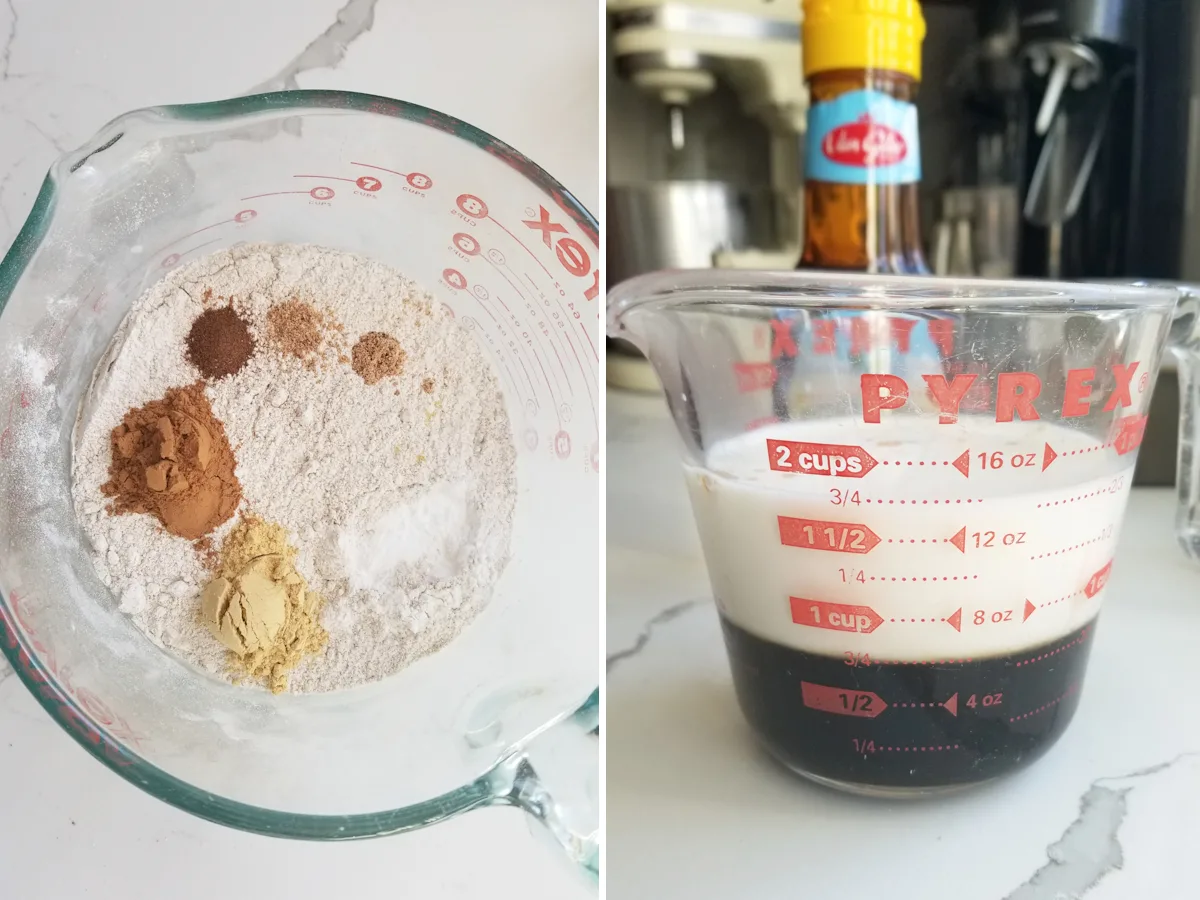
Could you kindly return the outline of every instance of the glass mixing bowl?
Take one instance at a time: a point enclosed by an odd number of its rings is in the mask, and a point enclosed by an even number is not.
[[[380,97],[332,91],[292,91],[203,104],[145,109],[117,117],[84,146],[54,163],[0,273],[0,645],[20,677],[54,719],[97,759],[127,780],[169,803],[209,820],[251,831],[317,840],[394,834],[485,805],[514,804],[537,817],[580,865],[594,874],[598,864],[597,698],[599,629],[598,241],[596,221],[563,187],[514,149],[464,122],[425,108]],[[93,569],[70,503],[71,428],[93,369],[134,299],[167,271],[198,255],[248,241],[314,243],[370,256],[414,278],[447,304],[492,361],[503,384],[518,453],[518,498],[511,559],[489,605],[454,642],[383,682],[333,694],[275,697],[203,676],[155,647],[122,613]]]

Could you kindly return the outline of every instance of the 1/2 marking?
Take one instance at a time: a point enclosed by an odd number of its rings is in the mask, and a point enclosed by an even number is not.
[[[802,701],[805,706],[818,711],[841,715],[870,718],[875,718],[888,708],[888,704],[874,692],[850,690],[802,681],[801,685]]]

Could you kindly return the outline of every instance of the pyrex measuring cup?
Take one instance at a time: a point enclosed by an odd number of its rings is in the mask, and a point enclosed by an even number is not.
[[[199,105],[147,109],[122,116],[54,165],[18,238],[0,268],[0,645],[22,679],[50,714],[99,761],[159,798],[217,822],[270,834],[333,840],[395,833],[483,805],[515,804],[541,818],[577,862],[594,872],[597,864],[597,713],[598,437],[597,229],[595,220],[555,180],[511,148],[468,124],[421,107],[377,97],[328,91],[294,91]],[[250,240],[310,242],[369,255],[416,279],[449,306],[492,361],[503,387],[518,453],[518,496],[511,559],[488,607],[453,643],[382,683],[329,695],[273,697],[202,676],[154,647],[122,614],[91,566],[69,502],[70,437],[79,401],[97,361],[133,300],[165,272],[200,254]]]
[[[1074,714],[1124,512],[1151,391],[1177,297],[1170,289],[799,273],[665,272],[627,281],[608,294],[608,329],[645,351],[659,375],[682,440],[687,481],[742,711],[764,746],[790,768],[822,783],[862,792],[899,795],[934,791],[984,781],[1017,769],[1048,750]]]

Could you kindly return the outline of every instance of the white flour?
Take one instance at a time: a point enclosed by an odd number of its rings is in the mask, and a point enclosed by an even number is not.
[[[231,297],[258,341],[255,354],[240,372],[205,388],[234,448],[244,499],[240,510],[284,525],[299,551],[297,568],[328,601],[321,621],[330,634],[327,651],[302,663],[291,676],[292,691],[328,691],[386,677],[451,640],[487,602],[508,558],[516,496],[515,449],[498,381],[484,355],[445,307],[394,270],[365,258],[311,246],[256,244],[221,251],[173,271],[135,303],[98,370],[77,424],[73,492],[77,513],[95,550],[96,568],[132,619],[157,644],[208,672],[223,673],[225,651],[197,619],[199,591],[209,576],[191,543],[166,533],[146,515],[109,516],[99,489],[108,477],[111,432],[127,411],[201,377],[183,355],[184,341],[193,319],[205,308],[205,288],[216,297]],[[381,330],[396,337],[407,354],[402,375],[369,386],[331,351],[315,370],[271,351],[266,328],[267,309],[293,296],[331,314],[344,326],[343,351],[364,332]],[[211,535],[217,546],[236,518]]]

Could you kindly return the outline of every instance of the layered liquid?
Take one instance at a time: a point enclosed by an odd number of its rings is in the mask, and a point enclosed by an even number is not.
[[[918,788],[985,780],[1035,758],[1060,735],[1075,706],[1132,476],[1133,454],[1122,456],[1105,440],[1049,423],[965,423],[924,430],[918,442],[899,425],[867,425],[841,420],[772,426],[711,446],[704,467],[689,467],[689,487],[743,711],[768,748],[792,767],[819,777],[865,785]]]

